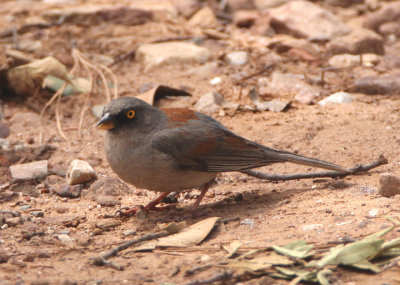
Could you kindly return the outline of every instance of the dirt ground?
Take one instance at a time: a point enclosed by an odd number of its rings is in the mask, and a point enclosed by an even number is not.
[[[400,95],[368,95],[351,92],[353,103],[322,106],[315,104],[306,105],[295,100],[293,95],[271,94],[268,99],[277,98],[291,100],[291,106],[284,112],[238,110],[234,112],[217,112],[211,115],[239,135],[273,148],[290,151],[332,162],[347,167],[369,163],[383,154],[390,162],[363,174],[349,176],[339,179],[311,179],[272,183],[237,173],[223,173],[205,197],[199,209],[191,209],[198,191],[181,195],[176,208],[165,212],[153,212],[142,218],[134,216],[128,219],[108,218],[121,207],[145,204],[156,197],[155,193],[129,186],[133,192],[119,197],[121,205],[113,207],[102,207],[93,200],[86,184],[79,198],[61,198],[52,192],[33,197],[21,195],[15,199],[1,204],[1,209],[21,212],[24,217],[34,210],[44,211],[44,217],[32,218],[19,225],[0,230],[0,248],[3,253],[11,257],[6,263],[0,263],[0,284],[112,284],[184,284],[193,280],[207,279],[222,269],[215,268],[186,277],[185,270],[219,260],[226,254],[220,247],[236,240],[242,241],[244,250],[280,245],[301,239],[313,244],[321,245],[360,238],[391,225],[385,216],[399,217],[400,195],[386,198],[378,194],[379,174],[386,172],[400,175]],[[252,60],[243,67],[230,66],[224,62],[223,55],[231,51],[247,48],[241,42],[207,37],[201,45],[211,50],[217,68],[210,75],[187,74],[192,64],[174,64],[146,73],[138,62],[130,56],[110,67],[118,79],[120,96],[137,95],[145,84],[162,84],[188,90],[193,97],[172,100],[164,99],[158,102],[158,106],[179,106],[192,108],[201,96],[216,89],[230,102],[251,106],[251,100],[245,95],[240,95],[240,91],[256,85],[260,77],[268,77],[271,70],[239,83],[235,79],[239,73],[254,74],[267,64],[270,53],[249,47]],[[41,40],[43,47],[29,53],[36,58],[53,55],[68,67],[72,68],[71,46],[75,45],[84,54],[100,54],[115,58],[132,50],[135,45],[157,40],[191,35],[185,25],[185,19],[181,15],[174,21],[153,21],[140,25],[129,26],[115,23],[103,23],[89,26],[67,23],[45,29],[37,29],[19,36],[19,40]],[[82,135],[78,134],[77,127],[81,109],[85,104],[85,96],[74,95],[62,98],[62,124],[69,141],[63,140],[57,131],[53,105],[44,116],[45,142],[57,147],[49,159],[50,166],[65,172],[71,160],[78,158],[88,161],[100,177],[117,177],[109,167],[104,154],[104,133],[94,127],[97,120],[89,111],[85,116]],[[189,225],[213,215],[225,219],[239,217],[216,229],[200,244],[185,250],[175,249],[136,253],[128,249],[111,260],[126,267],[123,271],[91,265],[90,258],[132,237],[122,234],[129,230],[135,230],[137,236],[156,231],[160,224],[185,220]],[[31,99],[2,102],[4,122],[10,127],[11,133],[7,140],[14,144],[22,143],[30,145],[39,144],[40,124],[39,112],[49,98],[49,92],[42,91]],[[3,1],[0,7],[0,31],[24,24],[27,18],[40,15],[44,9],[68,6],[77,7],[85,1],[66,1],[73,4],[46,4],[41,1]],[[400,267],[396,265],[375,275],[346,269],[336,270],[331,280],[333,284],[400,284]],[[326,95],[339,91],[349,91],[355,76],[369,75],[376,72],[373,68],[357,67],[326,73],[327,84],[320,89]],[[317,63],[294,59],[286,54],[279,54],[283,59],[273,66],[272,70],[318,77],[326,60],[322,55]],[[316,171],[307,167],[289,164],[281,164],[260,168],[262,172],[288,174]],[[288,281],[264,277],[240,282],[242,284],[288,284]],[[343,18],[361,21],[363,16],[348,16],[351,8],[327,7]],[[249,32],[228,23],[225,28],[226,34],[242,32],[244,42],[250,37]],[[90,97],[89,105],[106,104],[106,99],[100,89]],[[108,231],[96,232],[96,223],[114,220],[120,221]],[[0,40],[0,55],[13,45],[13,39],[9,37]],[[67,233],[75,241],[68,246],[59,241],[55,236]],[[28,239],[23,238],[24,234],[33,228],[44,233]],[[90,1],[94,4],[126,4],[130,1],[105,1]],[[208,82],[215,76],[222,77],[222,83],[216,87]],[[400,233],[394,230],[387,238],[400,238]],[[245,218],[255,222],[252,226],[241,223]],[[75,220],[80,221],[70,227],[67,222]],[[28,210],[20,210],[22,205],[31,205]],[[10,178],[9,174],[2,178],[4,184]],[[54,187],[65,184],[62,179]]]

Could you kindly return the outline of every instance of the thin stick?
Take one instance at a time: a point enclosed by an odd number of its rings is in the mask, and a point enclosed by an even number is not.
[[[349,173],[345,173],[332,171],[321,172],[311,173],[303,173],[291,175],[285,175],[269,174],[258,171],[252,170],[245,170],[241,172],[254,177],[271,181],[284,181],[302,179],[318,178],[327,177],[334,178],[339,177],[343,177],[354,174],[362,172],[366,172],[370,170],[379,166],[387,164],[388,160],[382,155],[377,159],[369,164],[363,165],[356,165],[355,167],[351,168]]]
[[[63,92],[67,84],[65,83],[64,83],[61,89],[56,92],[56,94],[58,93],[56,105],[56,110],[55,114],[56,116],[56,120],[57,128],[61,136],[67,141],[69,140],[67,136],[65,134],[62,129],[60,115],[60,103],[62,95]]]
[[[166,231],[160,231],[162,232],[154,233],[146,234],[146,235],[136,238],[130,240],[118,246],[113,248],[97,257],[93,258],[92,261],[93,264],[99,266],[109,265],[109,263],[107,259],[113,256],[117,255],[117,253],[141,242],[168,236],[170,233]]]

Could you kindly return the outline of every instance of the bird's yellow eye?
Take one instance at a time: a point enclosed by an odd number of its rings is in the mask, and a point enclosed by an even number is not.
[[[135,115],[135,111],[133,110],[129,110],[126,114],[127,118],[132,119]]]

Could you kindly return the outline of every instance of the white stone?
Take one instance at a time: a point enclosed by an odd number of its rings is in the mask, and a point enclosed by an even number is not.
[[[37,161],[23,164],[19,164],[10,166],[10,170],[12,178],[15,179],[27,180],[46,177],[48,174],[48,162],[47,160],[43,160],[41,161]]]
[[[217,85],[221,83],[222,81],[221,77],[215,77],[211,79],[210,82],[211,85]]]
[[[232,52],[226,55],[226,60],[229,64],[238,66],[245,65],[248,61],[248,55],[246,52],[242,51],[238,51],[236,52]]]
[[[374,208],[369,211],[368,212],[368,217],[373,218],[377,216],[379,212],[379,209],[375,208]]]
[[[145,44],[140,46],[137,51],[137,59],[141,64],[145,72],[152,70],[165,65],[175,64],[194,63],[203,63],[207,61],[211,58],[211,54],[209,50],[191,43],[181,42],[164,42],[166,43]]]
[[[93,179],[97,178],[97,176],[93,168],[92,168],[88,162],[82,160],[76,159],[71,162],[71,163],[68,170],[66,179],[67,183],[71,185],[80,184],[90,181]]]
[[[348,93],[344,92],[337,92],[325,98],[318,102],[319,105],[324,106],[331,104],[338,104],[351,103],[353,100],[352,96]]]

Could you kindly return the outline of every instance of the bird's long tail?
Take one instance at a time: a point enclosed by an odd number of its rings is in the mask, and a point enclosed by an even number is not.
[[[338,165],[328,162],[317,159],[307,157],[288,152],[275,150],[265,147],[265,153],[270,157],[274,157],[279,160],[283,162],[290,162],[303,165],[309,166],[326,169],[346,173],[350,172],[349,170]]]

